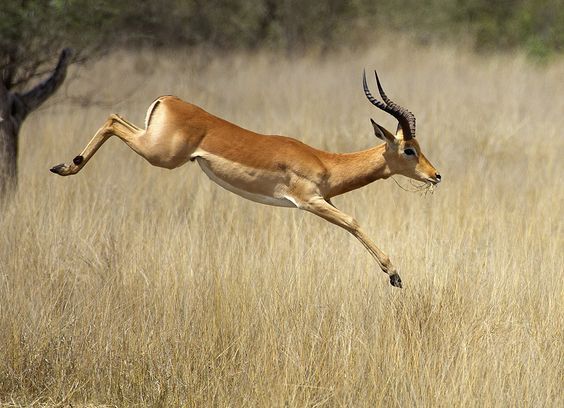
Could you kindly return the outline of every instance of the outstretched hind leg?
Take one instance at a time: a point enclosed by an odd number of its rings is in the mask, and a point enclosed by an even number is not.
[[[107,120],[103,126],[99,129],[80,155],[76,156],[71,163],[67,164],[63,163],[52,167],[50,171],[59,175],[64,176],[73,175],[79,172],[102,145],[104,142],[112,136],[117,136],[136,152],[142,155],[143,145],[143,135],[145,131],[117,115],[113,114]]]

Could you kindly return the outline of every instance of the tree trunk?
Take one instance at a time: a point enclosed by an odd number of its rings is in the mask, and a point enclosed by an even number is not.
[[[17,164],[19,131],[23,122],[29,113],[36,109],[56,91],[64,81],[71,54],[70,49],[64,49],[61,53],[56,68],[51,72],[50,76],[29,91],[22,94],[10,91],[0,80],[0,200],[12,196],[17,186]]]
[[[17,185],[17,162],[18,136],[20,127],[16,120],[12,114],[12,108],[13,98],[10,92],[0,82],[0,197],[11,196]]]

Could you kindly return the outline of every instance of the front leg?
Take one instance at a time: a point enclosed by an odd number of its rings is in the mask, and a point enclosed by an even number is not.
[[[360,227],[357,221],[352,217],[339,210],[321,197],[315,197],[300,205],[301,208],[317,215],[332,223],[345,229],[357,238],[370,253],[374,258],[381,268],[389,277],[391,285],[400,288],[402,287],[401,279],[395,268],[392,264],[388,256],[375,245],[368,237]]]

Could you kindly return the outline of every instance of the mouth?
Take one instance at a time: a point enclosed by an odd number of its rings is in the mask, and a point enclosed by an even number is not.
[[[441,175],[437,172],[436,171],[433,173],[435,174],[425,178],[425,180],[426,182],[431,184],[434,186],[440,183],[441,181]]]

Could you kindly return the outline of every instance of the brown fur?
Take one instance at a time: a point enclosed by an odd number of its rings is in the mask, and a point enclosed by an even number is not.
[[[78,173],[107,139],[114,135],[120,138],[137,153],[155,166],[173,169],[195,159],[211,178],[224,187],[246,198],[271,205],[294,206],[311,212],[345,229],[357,237],[389,276],[392,285],[401,287],[401,279],[387,256],[371,242],[355,220],[334,207],[329,201],[331,197],[359,188],[376,180],[399,174],[426,182],[439,183],[440,176],[422,153],[418,143],[413,139],[403,141],[401,130],[394,135],[377,125],[375,129],[387,142],[365,151],[345,154],[331,153],[316,149],[292,138],[281,136],[262,135],[245,129],[213,115],[194,105],[173,96],[164,96],[157,99],[151,106],[147,114],[146,129],[141,129],[116,115],[111,115],[80,155],[84,159],[53,167],[51,171],[64,176]],[[409,147],[416,151],[418,155],[409,157],[404,154],[404,149]]]

